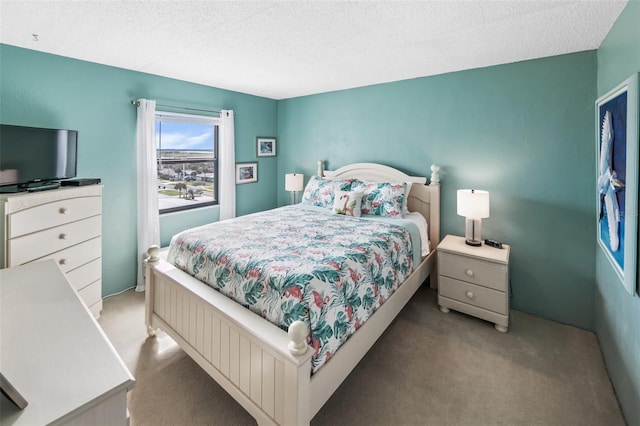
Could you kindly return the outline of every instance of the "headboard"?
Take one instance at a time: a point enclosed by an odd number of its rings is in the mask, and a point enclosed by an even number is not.
[[[427,177],[410,176],[399,170],[389,166],[373,163],[356,163],[344,166],[332,171],[322,168],[322,161],[318,162],[318,176],[332,179],[343,179],[352,178],[377,182],[411,182],[412,186],[407,201],[407,206],[410,211],[421,213],[427,220],[429,231],[429,237],[431,250],[435,250],[440,241],[440,195],[439,166],[431,165],[430,185],[426,185]]]

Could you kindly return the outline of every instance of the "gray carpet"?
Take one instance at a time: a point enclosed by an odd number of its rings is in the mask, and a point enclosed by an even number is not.
[[[593,333],[513,311],[509,333],[498,333],[490,323],[456,312],[444,314],[437,309],[436,292],[423,286],[385,333],[312,421],[314,425],[625,425],[604,365],[597,339]],[[232,399],[165,334],[147,340],[144,322],[144,295],[130,291],[105,299],[103,312],[99,322],[136,378],[136,385],[128,397],[132,425],[242,425],[255,423],[245,410]]]

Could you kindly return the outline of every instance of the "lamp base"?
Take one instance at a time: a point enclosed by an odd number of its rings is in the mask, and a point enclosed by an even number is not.
[[[482,242],[481,235],[481,226],[482,222],[481,219],[466,218],[465,225],[466,225],[465,234],[465,243],[468,245],[478,247],[476,246],[481,246]]]

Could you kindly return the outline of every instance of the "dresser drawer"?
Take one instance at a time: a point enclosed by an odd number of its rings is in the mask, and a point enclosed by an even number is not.
[[[101,303],[98,311],[98,315],[91,309],[93,305],[95,305],[102,299],[101,292],[101,280],[98,280],[85,287],[77,292],[83,302],[94,314],[94,316],[98,316],[101,309],[102,308]]]
[[[96,237],[101,236],[101,216],[94,216],[90,218],[48,229],[16,238],[11,239],[7,241],[7,256],[8,266],[14,266],[23,264],[59,251]]]
[[[80,197],[54,201],[13,213],[8,216],[7,231],[7,239],[13,238],[76,221],[101,214],[101,197]]]
[[[101,270],[102,266],[101,262],[101,258],[99,258],[66,273],[67,279],[73,288],[78,292],[88,285],[100,279],[101,277]]]
[[[507,265],[478,260],[473,258],[440,251],[438,253],[438,266],[440,274],[448,277],[491,288],[502,291],[507,291],[508,273]]]
[[[439,283],[439,295],[485,309],[505,315],[508,313],[508,299],[507,294],[499,291],[442,276],[440,276]]]
[[[88,308],[94,317],[97,319],[101,316],[100,315],[102,309],[103,303],[102,299],[100,299],[92,305],[88,306]],[[101,287],[101,284],[97,284],[97,285]],[[126,424],[129,425],[129,423]]]
[[[87,263],[93,260],[101,257],[101,237],[97,237],[87,241],[38,259],[36,261],[52,259],[57,263],[62,271],[66,273]]]

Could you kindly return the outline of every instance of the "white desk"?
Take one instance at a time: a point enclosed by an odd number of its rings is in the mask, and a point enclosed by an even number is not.
[[[127,393],[134,386],[135,380],[97,323],[52,259],[0,270],[0,371],[27,401],[29,405],[21,411],[4,396],[0,396],[0,421],[2,425],[88,424],[101,425],[128,424]]]

